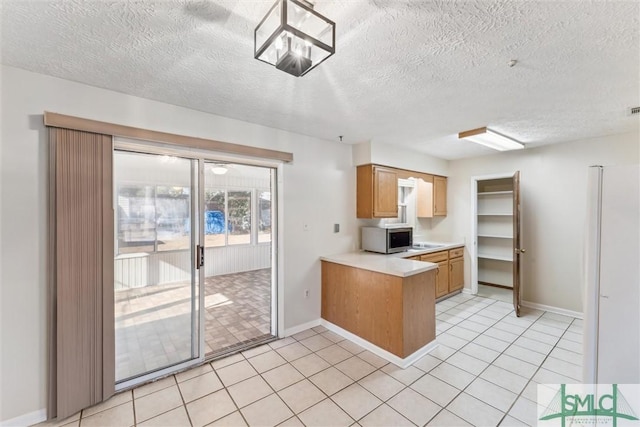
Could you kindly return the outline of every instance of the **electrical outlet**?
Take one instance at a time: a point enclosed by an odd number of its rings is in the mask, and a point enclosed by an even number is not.
[[[304,294],[305,298],[308,298],[309,296],[309,290],[307,289],[305,289]]]
[[[340,231],[340,224],[336,223],[335,225],[334,223],[334,233],[339,233]]]

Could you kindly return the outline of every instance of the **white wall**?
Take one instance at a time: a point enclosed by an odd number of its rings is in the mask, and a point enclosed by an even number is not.
[[[640,135],[633,133],[545,146],[533,149],[451,161],[448,183],[448,216],[437,228],[438,233],[462,234],[469,245],[472,241],[470,197],[472,176],[521,171],[521,182],[523,225],[523,243],[526,253],[522,258],[523,276],[523,300],[580,312],[582,311],[583,247],[585,241],[588,165],[638,164]],[[470,287],[470,265],[468,257],[465,261],[465,285]]]
[[[0,254],[0,341],[2,348],[0,366],[0,422],[43,409],[46,405],[46,237],[47,147],[42,115],[44,110],[138,127],[293,152],[294,162],[284,167],[284,254],[285,264],[284,273],[285,329],[320,318],[320,270],[319,255],[353,250],[356,236],[356,222],[354,213],[355,177],[350,146],[291,133],[105,90],[8,67],[2,65],[2,152],[0,174]],[[333,223],[341,224],[341,233],[333,234]],[[310,289],[310,298],[304,299],[304,289]],[[305,223],[309,225],[308,231],[302,231]]]

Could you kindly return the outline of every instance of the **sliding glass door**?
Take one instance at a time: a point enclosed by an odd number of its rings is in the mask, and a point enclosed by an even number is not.
[[[206,355],[210,357],[232,352],[245,348],[275,337],[275,277],[272,252],[275,208],[274,199],[275,168],[209,161],[204,161],[204,223],[203,227],[205,247],[204,288],[204,343]]]
[[[114,151],[115,254],[115,281],[114,285],[115,323],[116,382],[120,383],[196,359],[201,357],[199,334],[199,278],[196,252],[199,233],[198,182],[198,161],[174,156]]]

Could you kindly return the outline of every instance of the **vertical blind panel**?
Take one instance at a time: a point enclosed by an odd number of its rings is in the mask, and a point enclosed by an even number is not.
[[[56,134],[55,174],[56,222],[56,259],[57,351],[57,418],[63,418],[103,400],[103,273],[105,258],[103,238],[112,240],[114,236],[104,236],[105,206],[104,188],[105,174],[111,176],[111,171],[105,169],[105,153],[104,144],[110,144],[110,138],[100,135],[63,129],[49,129]]]

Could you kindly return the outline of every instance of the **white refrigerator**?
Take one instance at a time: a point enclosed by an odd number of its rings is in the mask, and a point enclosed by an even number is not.
[[[640,165],[607,167],[595,166],[589,168],[589,188],[587,214],[587,238],[585,264],[584,358],[584,383],[617,384],[640,384]]]

